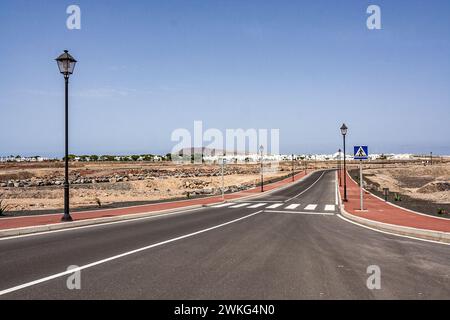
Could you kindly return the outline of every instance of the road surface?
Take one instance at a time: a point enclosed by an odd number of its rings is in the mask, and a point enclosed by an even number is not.
[[[0,299],[318,299],[450,299],[450,246],[377,232],[344,220],[338,213],[336,186],[336,175],[334,171],[323,171],[314,173],[301,182],[251,201],[237,202],[156,217],[0,240]],[[380,271],[380,289],[369,289],[366,282],[373,273],[367,273],[369,266],[378,266]],[[77,283],[67,268],[73,265],[80,267],[80,289],[68,290],[67,283]]]

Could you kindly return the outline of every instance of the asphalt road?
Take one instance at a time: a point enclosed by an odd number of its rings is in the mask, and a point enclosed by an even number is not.
[[[450,246],[377,232],[351,223],[339,216],[336,197],[335,171],[315,172],[303,181],[289,187],[255,199],[162,216],[23,237],[0,240],[0,299],[398,299],[450,299]],[[369,289],[366,284],[368,266],[379,266],[381,289]],[[70,265],[81,266],[80,277],[81,289],[68,290],[67,281],[73,279],[72,274],[65,272]]]

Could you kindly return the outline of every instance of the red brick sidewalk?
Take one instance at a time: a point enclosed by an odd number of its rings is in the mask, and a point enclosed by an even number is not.
[[[221,195],[197,199],[185,200],[169,202],[165,202],[143,205],[121,208],[100,210],[77,212],[71,214],[74,221],[86,220],[89,219],[111,217],[134,214],[143,213],[187,207],[198,205],[203,205],[217,203],[222,201]],[[45,214],[47,215],[14,217],[8,218],[0,218],[0,230],[55,224],[59,223],[62,214]],[[260,187],[225,195],[225,200],[231,200],[241,198],[255,194],[260,193]],[[264,186],[264,191],[268,191],[279,188],[292,182],[292,176],[283,180],[274,183],[268,184]],[[295,181],[305,176],[304,172],[295,175]]]
[[[414,213],[410,211],[393,206],[367,192],[364,192],[364,209],[368,211],[360,212],[360,189],[358,184],[347,175],[347,194],[348,202],[344,202],[345,211],[353,215],[363,218],[379,222],[413,228],[444,232],[450,232],[450,219],[441,218]],[[340,192],[343,200],[343,187],[340,187]]]

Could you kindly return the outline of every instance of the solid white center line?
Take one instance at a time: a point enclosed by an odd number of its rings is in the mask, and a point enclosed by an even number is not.
[[[36,280],[13,287],[0,291],[0,296],[23,289],[29,287],[45,282],[68,275],[72,274],[79,271],[86,269],[127,256],[156,247],[190,237],[216,229],[220,228],[225,226],[251,217],[264,212],[261,210],[259,211],[231,221],[195,232],[178,237],[133,250],[114,256],[101,260],[88,264],[81,266],[77,268],[66,271],[52,275]]]
[[[276,203],[278,204],[274,204],[267,207],[269,209],[274,209],[279,207],[283,205],[283,203]]]
[[[251,204],[249,203],[240,203],[242,204],[238,204],[230,207],[231,208],[238,208],[243,207]]]
[[[313,183],[306,189],[299,193],[293,197],[292,197],[288,199],[284,201],[287,202],[288,202],[293,199],[298,197],[309,190],[310,189],[320,180],[327,171],[324,171],[317,180]]]
[[[317,206],[317,204],[311,204],[307,205],[304,209],[307,210],[315,210]]]
[[[291,210],[295,209],[299,206],[301,205],[299,204],[292,204],[288,206],[284,209],[287,209]]]
[[[247,208],[257,208],[268,204],[266,203],[260,203],[253,205]]]
[[[335,205],[326,205],[325,207],[325,211],[334,211],[335,209]]]

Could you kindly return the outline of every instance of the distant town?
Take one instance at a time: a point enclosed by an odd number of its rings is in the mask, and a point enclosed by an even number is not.
[[[95,162],[99,161],[118,162],[124,161],[141,162],[152,162],[171,161],[173,156],[169,153],[165,155],[155,155],[151,154],[135,155],[69,155],[69,160],[76,162]],[[332,154],[319,154],[267,155],[263,156],[265,161],[287,161],[294,160],[321,161],[332,161],[343,160],[344,154],[337,152]],[[219,155],[203,154],[203,162],[208,163],[214,163],[219,161],[224,158],[227,163],[254,163],[260,161],[260,154],[231,154]],[[369,154],[369,160],[415,160],[426,159],[432,157],[440,157],[430,154],[426,155],[406,154]],[[20,155],[0,156],[0,162],[54,162],[63,161],[65,158],[54,158],[39,156],[24,157]],[[353,154],[346,154],[346,160],[353,160]]]

